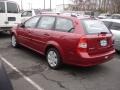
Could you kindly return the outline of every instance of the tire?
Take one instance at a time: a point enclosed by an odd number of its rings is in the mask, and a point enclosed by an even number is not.
[[[60,68],[62,64],[61,59],[61,57],[57,49],[53,48],[49,48],[51,49],[48,49],[46,56],[47,62],[50,68],[51,68],[55,70],[59,69]]]
[[[120,54],[120,50],[116,50],[117,53]]]
[[[18,47],[18,43],[15,35],[12,35],[11,40],[11,44],[14,48]]]

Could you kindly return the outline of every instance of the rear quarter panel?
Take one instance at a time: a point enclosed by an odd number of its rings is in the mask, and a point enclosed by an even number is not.
[[[73,33],[63,32],[55,31],[51,33],[52,36],[47,44],[47,45],[51,45],[50,44],[55,46],[59,51],[63,60],[64,63],[69,63],[74,61],[74,63],[76,59],[74,58],[78,55],[76,55],[77,53],[77,49],[78,43],[80,39],[81,35],[79,34]]]

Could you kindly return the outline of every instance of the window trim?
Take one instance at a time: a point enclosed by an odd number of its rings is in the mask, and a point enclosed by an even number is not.
[[[36,29],[40,29],[49,30],[53,30],[51,31],[55,30],[55,28],[56,16],[43,15],[42,15],[36,25]],[[51,29],[39,28],[38,27],[39,22],[41,22],[42,17],[54,17],[55,19],[54,23]]]
[[[70,18],[60,17],[56,17],[55,28],[54,26],[55,31],[63,32],[67,32],[69,31],[65,31],[62,29],[56,29],[56,26],[58,18],[66,19],[71,21],[73,26],[73,28],[74,28],[74,24],[73,20],[69,19]],[[69,32],[74,32],[74,29],[73,30]],[[61,31],[62,30],[64,31]]]

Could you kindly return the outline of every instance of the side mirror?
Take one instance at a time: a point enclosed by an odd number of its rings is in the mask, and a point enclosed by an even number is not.
[[[19,27],[24,28],[25,28],[24,22],[23,24],[22,22],[19,26]]]
[[[69,29],[68,32],[72,32],[75,28],[73,27]]]

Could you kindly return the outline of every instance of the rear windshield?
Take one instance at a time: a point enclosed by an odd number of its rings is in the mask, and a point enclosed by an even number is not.
[[[0,2],[0,13],[5,13],[5,6],[4,2]]]
[[[102,32],[110,33],[110,32],[106,26],[105,27],[104,23],[98,20],[83,20],[84,27],[88,35],[89,34],[98,34]]]
[[[8,2],[7,5],[7,13],[18,13],[19,11],[18,5],[15,3]]]

